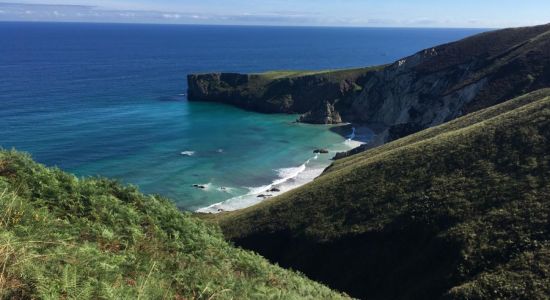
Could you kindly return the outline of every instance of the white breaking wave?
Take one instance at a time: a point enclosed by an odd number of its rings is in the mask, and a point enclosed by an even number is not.
[[[271,185],[277,185],[285,182],[296,177],[306,169],[306,164],[309,164],[309,159],[307,162],[303,164],[298,167],[292,168],[282,168],[277,170],[278,175],[279,179],[274,181]]]
[[[180,154],[183,156],[193,156],[195,153],[195,151],[182,151]]]
[[[351,149],[358,147],[366,143],[364,142],[353,140],[349,139],[345,141],[344,144]]]
[[[306,166],[310,160],[303,164],[297,167],[283,168],[276,170],[278,177],[271,183],[267,185],[256,187],[248,187],[249,191],[247,194],[231,198],[225,201],[197,210],[197,212],[210,213],[214,213],[222,211],[229,211],[244,208],[260,202],[268,198],[282,193],[298,186],[294,184],[284,184],[290,181],[296,181],[298,176],[306,171]],[[322,173],[323,169],[320,169],[315,177]],[[306,184],[309,180],[299,185]],[[264,194],[264,198],[260,196]],[[270,191],[275,188],[276,190]]]
[[[249,192],[247,194],[231,198],[222,202],[211,205],[197,210],[197,212],[206,213],[216,213],[224,211],[232,211],[248,207],[254,205],[272,197],[277,196],[283,193],[309,183],[322,174],[324,170],[331,163],[327,160],[323,165],[324,160],[319,160],[320,155],[315,153],[315,156],[309,159],[303,164],[297,167],[283,168],[276,170],[278,178],[269,184],[261,186],[248,188]],[[341,151],[345,151],[356,147],[365,143],[356,140],[356,130],[352,127],[352,132],[342,144],[336,145],[332,150],[336,152]]]

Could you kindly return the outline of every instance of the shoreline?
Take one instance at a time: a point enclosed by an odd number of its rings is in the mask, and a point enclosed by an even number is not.
[[[312,156],[299,166],[281,168],[276,170],[279,176],[270,183],[262,186],[254,187],[248,187],[249,192],[246,194],[230,198],[226,200],[195,210],[196,213],[216,214],[228,211],[233,211],[243,209],[257,204],[295,189],[311,182],[323,174],[326,168],[331,165],[334,156],[338,153],[349,151],[368,143],[374,139],[376,135],[375,131],[363,124],[361,125],[348,123],[334,126],[328,129],[342,136],[345,140],[328,149],[328,154],[312,153]],[[325,160],[319,158],[326,158],[325,155],[330,158]]]

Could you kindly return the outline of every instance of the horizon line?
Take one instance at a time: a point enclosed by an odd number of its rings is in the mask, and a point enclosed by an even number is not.
[[[91,21],[84,21],[58,20],[0,20],[0,23],[46,23],[69,24],[94,24],[117,25],[144,25],[191,26],[214,27],[269,27],[292,28],[327,28],[374,29],[451,29],[494,30],[510,28],[516,28],[538,26],[546,24],[541,24],[529,26],[490,27],[466,27],[452,26],[448,27],[428,26],[377,26],[359,25],[355,26],[349,25],[290,25],[268,24],[208,24],[186,23],[173,23],[151,22],[113,22]]]

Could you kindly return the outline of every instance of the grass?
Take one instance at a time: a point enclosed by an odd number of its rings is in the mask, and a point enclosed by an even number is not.
[[[79,179],[58,169],[45,167],[36,163],[27,155],[12,151],[0,151],[0,299],[259,299],[304,299],[341,298],[345,297],[292,271],[281,269],[254,253],[236,248],[224,240],[219,228],[196,218],[189,213],[181,213],[167,200],[160,197],[143,195],[134,187],[121,185],[113,181],[101,178]]]
[[[357,77],[366,73],[374,70],[378,70],[383,68],[383,66],[376,66],[374,67],[365,67],[361,68],[341,69],[328,70],[310,71],[290,70],[270,71],[262,73],[254,74],[263,79],[272,80],[284,79],[311,76],[321,76],[333,79],[334,81],[338,81],[343,80],[347,78],[352,78]]]
[[[475,113],[334,163],[325,174],[310,184],[242,211],[223,214],[213,219],[221,225],[227,237],[244,247],[256,251],[283,266],[298,269],[313,278],[357,297],[372,299],[434,298],[457,299],[547,299],[550,293],[550,90],[541,90]]]

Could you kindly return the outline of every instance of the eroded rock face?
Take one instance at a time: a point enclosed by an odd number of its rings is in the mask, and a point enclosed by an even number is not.
[[[232,104],[247,109],[263,112],[275,113],[279,112],[304,114],[299,118],[300,122],[323,124],[347,122],[380,124],[389,128],[379,136],[385,137],[384,142],[403,135],[415,128],[425,128],[437,125],[463,115],[501,102],[527,92],[550,86],[550,25],[500,30],[481,34],[456,42],[428,49],[378,69],[366,69],[362,72],[354,72],[352,76],[342,76],[342,71],[267,80],[263,75],[219,74],[189,75],[189,100],[216,101]]]
[[[502,30],[480,34],[460,41],[425,50],[398,61],[372,76],[363,88],[363,92],[353,101],[351,110],[355,113],[353,121],[382,123],[391,126],[402,124],[411,124],[423,128],[437,125],[467,113],[496,104],[526,92],[550,86],[550,25]]]
[[[338,111],[335,109],[334,105],[325,100],[319,107],[308,112],[300,116],[298,119],[299,122],[315,124],[335,124],[342,123],[342,119]]]
[[[342,118],[339,112],[339,107],[349,107],[349,100],[360,93],[358,87],[373,71],[365,68],[365,71],[349,70],[321,73],[301,76],[290,76],[278,78],[272,78],[266,75],[258,74],[254,75],[217,73],[197,75],[188,75],[188,100],[193,101],[212,101],[230,104],[246,109],[266,113],[288,113],[305,114],[298,119],[303,122],[318,124],[334,124],[342,122]]]

